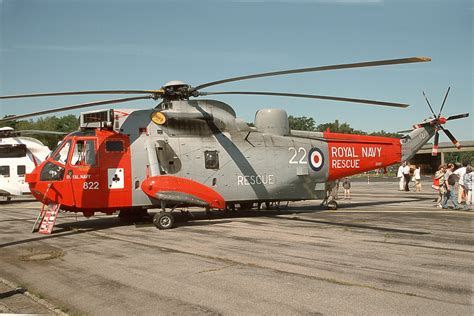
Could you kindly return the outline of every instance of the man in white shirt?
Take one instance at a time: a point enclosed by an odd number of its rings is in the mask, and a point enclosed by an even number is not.
[[[404,182],[403,169],[405,165],[405,163],[401,165],[400,165],[398,169],[397,176],[399,179],[399,190],[402,191],[404,190]]]
[[[467,163],[463,163],[463,166],[455,170],[453,173],[457,175],[459,180],[458,181],[458,197],[457,195],[458,203],[460,204],[464,202],[465,202],[465,197],[466,195],[464,189],[464,181],[463,179],[466,172],[466,169]]]
[[[410,173],[410,168],[406,161],[404,164],[403,170],[403,174],[405,183],[405,187],[404,189],[405,191],[409,191]]]
[[[418,165],[414,171],[415,187],[415,192],[421,192],[421,167],[419,166]]]

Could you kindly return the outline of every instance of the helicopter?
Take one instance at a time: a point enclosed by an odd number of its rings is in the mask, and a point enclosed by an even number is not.
[[[26,137],[23,135],[42,134],[47,134],[64,135],[67,133],[49,131],[31,130],[27,130],[17,131],[10,127],[2,127],[0,130],[0,196],[5,197],[8,202],[14,196],[21,196],[30,194],[29,186],[25,180],[25,175],[33,170],[37,166],[46,159],[50,152],[50,149],[37,139],[30,137]]]
[[[253,91],[236,91],[208,92],[201,89],[230,82],[290,74],[431,61],[425,56],[285,70],[234,77],[193,86],[180,81],[170,81],[158,90],[106,90],[41,93],[1,96],[0,99],[97,94],[142,94],[136,96],[69,105],[64,107],[4,118],[1,122],[68,110],[147,99],[162,101],[151,109],[110,109],[81,112],[79,130],[69,134],[44,162],[25,177],[36,200],[55,209],[81,213],[88,218],[98,212],[109,214],[119,211],[119,217],[141,214],[149,209],[162,209],[152,217],[154,225],[161,230],[174,227],[176,207],[191,206],[221,210],[252,207],[255,203],[273,203],[284,201],[327,199],[327,188],[338,179],[370,170],[382,168],[410,159],[447,121],[444,117],[434,118],[422,123],[401,139],[384,137],[290,130],[286,111],[279,109],[261,109],[256,112],[253,128],[237,117],[231,105],[216,100],[191,98],[230,94],[274,96],[319,99],[403,108],[408,104],[322,95]],[[326,205],[331,209],[337,209],[336,200],[329,200]]]

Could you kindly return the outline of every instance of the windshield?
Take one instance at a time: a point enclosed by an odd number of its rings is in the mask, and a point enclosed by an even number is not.
[[[92,166],[96,165],[96,159],[95,144],[94,140],[77,140],[75,144],[71,160],[71,165],[88,165]]]
[[[62,147],[53,155],[52,159],[62,164],[65,164],[67,160],[68,155],[71,144],[71,140],[69,140],[65,143],[64,143]]]

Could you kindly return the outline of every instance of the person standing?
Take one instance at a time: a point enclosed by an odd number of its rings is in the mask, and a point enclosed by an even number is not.
[[[405,162],[404,165],[403,170],[404,182],[405,182],[404,186],[404,190],[407,191],[411,191],[409,190],[410,174],[410,168],[407,162]]]
[[[466,168],[467,164],[465,161],[462,166],[456,169],[454,172],[458,177],[458,183],[457,200],[459,204],[464,204],[466,200],[465,192],[464,187],[464,176],[466,173]]]
[[[466,208],[470,209],[472,208],[473,200],[473,195],[472,197],[473,190],[474,172],[472,166],[468,165],[466,168],[466,172],[463,179],[464,187],[464,189],[466,193]]]
[[[400,165],[398,169],[397,176],[399,179],[399,190],[402,191],[404,190],[404,182],[403,169],[406,163],[404,163]]]
[[[451,200],[456,210],[460,209],[458,204],[457,201],[455,186],[456,186],[456,180],[457,176],[453,173],[454,165],[451,163],[449,163],[444,177],[445,178],[444,185],[446,190],[443,201],[442,206],[443,210],[448,208],[447,204],[449,200]]]
[[[421,167],[418,165],[415,170],[414,172],[415,188],[415,192],[421,192]]]
[[[445,192],[445,188],[444,183],[445,179],[444,177],[446,169],[446,165],[442,165],[441,164],[435,174],[433,184],[433,188],[438,191],[438,197],[436,201],[435,202],[437,207],[442,207],[442,203]]]
[[[349,178],[347,177],[345,177],[343,181],[344,195],[344,199],[351,199],[351,193],[350,191],[351,187],[351,183]]]

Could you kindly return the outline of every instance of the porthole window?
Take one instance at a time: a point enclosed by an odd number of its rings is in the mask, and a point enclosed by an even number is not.
[[[219,160],[218,151],[206,151],[204,152],[205,160],[205,168],[208,169],[219,169]]]

